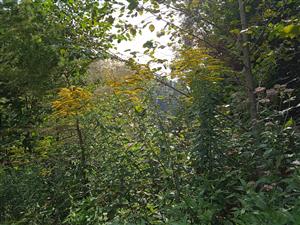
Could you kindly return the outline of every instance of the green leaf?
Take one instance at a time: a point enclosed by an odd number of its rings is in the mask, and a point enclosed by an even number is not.
[[[282,30],[282,31],[285,37],[292,38],[298,37],[300,34],[300,25],[298,24],[292,24],[285,26]]]
[[[137,33],[136,29],[132,28],[130,28],[130,31],[131,35],[136,36],[136,32]]]
[[[154,48],[153,42],[152,41],[148,41],[144,43],[143,46],[145,48]]]
[[[284,27],[283,30],[284,33],[288,34],[292,32],[293,32],[293,31],[295,27],[295,25],[294,24],[290,24],[290,25]]]
[[[149,29],[152,33],[155,29],[155,27],[152,23],[149,27]]]
[[[144,109],[141,105],[137,105],[135,106],[134,107],[135,111],[139,113],[141,113]]]
[[[144,12],[143,9],[139,9],[138,12],[140,16],[142,16]]]
[[[294,125],[294,121],[291,117],[285,124],[284,126],[285,128],[290,127],[292,127]]]
[[[229,32],[236,35],[239,35],[240,34],[240,30],[238,29],[234,29]]]
[[[138,4],[138,1],[136,0],[128,0],[129,3],[128,8],[129,10],[133,10],[137,8]]]
[[[115,19],[111,16],[110,16],[105,20],[109,23],[112,24],[113,23]]]

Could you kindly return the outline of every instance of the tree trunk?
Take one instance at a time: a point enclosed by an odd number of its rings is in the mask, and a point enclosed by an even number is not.
[[[239,4],[239,9],[242,28],[243,31],[241,35],[242,39],[241,44],[242,44],[243,58],[242,56],[244,66],[243,71],[243,75],[245,76],[248,95],[251,120],[254,126],[256,125],[258,115],[257,114],[257,104],[255,95],[254,90],[254,79],[253,75],[251,71],[251,67],[250,56],[249,45],[248,40],[249,42],[248,34],[245,32],[248,27],[247,21],[246,18],[245,8],[243,0],[238,0]]]

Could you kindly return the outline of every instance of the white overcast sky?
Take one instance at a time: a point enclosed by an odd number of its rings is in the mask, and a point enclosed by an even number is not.
[[[156,41],[163,45],[167,46],[163,49],[157,49],[155,55],[156,58],[162,59],[166,59],[170,62],[174,56],[172,49],[166,45],[170,42],[170,35],[164,35],[160,37],[157,37],[157,32],[158,32],[165,28],[166,22],[158,19],[153,15],[149,13],[144,12],[144,14],[133,18],[126,18],[130,24],[131,23],[134,26],[142,27],[145,23],[150,22],[149,25],[145,27],[142,31],[142,35],[137,33],[135,38],[130,41],[123,41],[120,43],[116,43],[117,49],[112,51],[116,54],[123,58],[128,58],[132,57],[129,52],[135,51],[140,53],[137,56],[137,61],[141,63],[147,63],[151,58],[143,53],[147,49],[143,48],[143,44],[147,41],[152,40]],[[155,25],[155,30],[152,32],[150,31],[149,26],[151,24]],[[153,67],[160,66],[152,64]],[[168,70],[162,70],[165,72],[169,71]],[[144,24],[142,23],[143,19],[145,22]],[[125,51],[129,49],[131,51]]]

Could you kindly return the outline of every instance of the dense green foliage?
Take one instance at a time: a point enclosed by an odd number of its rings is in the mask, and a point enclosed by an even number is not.
[[[0,1],[0,32],[1,36],[0,75],[0,224],[72,225],[123,224],[210,224],[215,225],[272,224],[281,225],[300,224],[300,146],[299,119],[300,101],[299,58],[300,27],[299,0],[281,0],[247,1],[219,0],[145,1],[131,0],[126,1],[70,0]],[[103,59],[116,57],[108,53],[113,43],[128,40],[137,35],[137,28],[120,18],[115,20],[116,9],[133,19],[145,13],[149,13],[168,23],[164,31],[158,31],[159,36],[166,34],[171,36],[171,45],[176,46],[176,56],[171,65],[174,81],[159,76],[147,65],[140,65],[132,59],[122,62]],[[152,58],[155,50],[165,48],[147,39],[144,45]],[[249,91],[249,80],[246,75],[251,75],[254,89]],[[156,28],[154,24],[145,24],[152,33]],[[164,60],[153,58],[154,62],[163,64]],[[182,16],[180,23],[174,22],[177,16]]]

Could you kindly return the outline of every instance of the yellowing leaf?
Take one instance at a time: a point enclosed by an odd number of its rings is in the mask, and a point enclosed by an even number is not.
[[[206,49],[202,48],[191,48],[189,49],[184,49],[179,52],[179,58],[174,61],[172,67],[172,72],[171,74],[172,78],[178,78],[184,81],[188,84],[190,84],[192,79],[196,78],[208,81],[215,82],[222,80],[219,76],[220,72],[226,70],[221,62],[221,61],[213,57],[208,54]],[[199,71],[204,71],[200,74]],[[194,76],[196,73],[197,77]]]
[[[61,88],[58,93],[59,97],[58,99],[52,102],[52,106],[55,110],[57,115],[63,116],[78,115],[88,109],[90,100],[91,98],[91,93],[81,88],[77,87],[71,87],[69,88]]]

